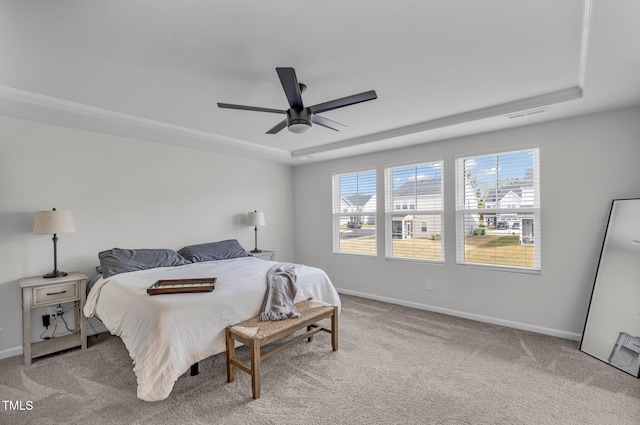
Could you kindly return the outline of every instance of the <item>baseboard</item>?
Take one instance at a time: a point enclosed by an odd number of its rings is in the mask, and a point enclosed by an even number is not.
[[[23,346],[19,346],[0,351],[0,360],[11,357],[23,355]],[[93,326],[88,326],[87,332],[87,336],[90,336],[102,333],[108,332],[105,326],[100,322],[96,323],[98,324],[93,324]]]
[[[341,294],[350,295],[404,306],[429,311],[491,324],[522,330],[576,341],[581,341],[582,334],[575,333],[549,328],[523,323],[460,311],[434,306],[392,298],[354,291],[346,289],[335,288]]]
[[[577,333],[568,332],[555,329],[538,326],[486,316],[434,306],[366,293],[346,289],[336,288],[339,294],[351,295],[404,306],[458,317],[492,324],[547,335],[571,340],[580,341],[582,335]],[[0,351],[0,359],[3,359],[16,356],[23,354],[23,347],[19,346]],[[106,328],[100,324],[96,324],[94,329],[89,328],[87,333],[89,336],[96,333],[107,332]]]
[[[9,348],[10,349],[5,349],[0,351],[0,360],[7,358],[18,356],[23,354],[23,349],[22,345],[17,347]]]

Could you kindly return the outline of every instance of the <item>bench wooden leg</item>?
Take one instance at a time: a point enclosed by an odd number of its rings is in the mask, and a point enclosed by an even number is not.
[[[333,351],[337,351],[338,349],[338,308],[334,306],[334,311],[332,316],[331,317],[331,338]]]
[[[232,363],[232,360],[235,359],[235,344],[233,339],[230,334],[230,328],[226,328],[226,344],[227,366],[227,378],[228,382],[233,382],[235,379],[235,367]]]
[[[313,335],[312,335],[308,337],[308,341],[309,343],[313,341]],[[313,328],[313,326],[309,325],[311,326],[307,326],[307,332],[311,331]]]
[[[250,343],[251,357],[251,369],[252,385],[253,399],[260,399],[261,387],[261,361],[260,346],[260,342],[254,339]]]

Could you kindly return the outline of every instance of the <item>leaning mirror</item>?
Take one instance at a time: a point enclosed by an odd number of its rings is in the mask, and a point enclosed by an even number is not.
[[[617,368],[639,378],[640,364],[640,199],[613,200],[606,232],[580,348],[584,352]]]

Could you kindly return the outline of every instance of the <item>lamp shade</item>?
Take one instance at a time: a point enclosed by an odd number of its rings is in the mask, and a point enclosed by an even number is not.
[[[37,211],[33,230],[33,234],[51,234],[70,233],[75,232],[75,227],[72,215],[70,211],[58,211],[54,209],[51,211]]]
[[[255,211],[253,212],[248,212],[246,216],[246,225],[249,226],[265,226],[265,222],[264,213],[262,212]]]

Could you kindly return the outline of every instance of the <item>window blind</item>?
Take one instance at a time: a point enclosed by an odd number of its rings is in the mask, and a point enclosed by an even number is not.
[[[333,175],[333,253],[342,253],[372,255],[376,255],[377,251],[376,242],[377,238],[376,227],[377,199],[376,194],[376,170]]]
[[[443,261],[443,196],[442,161],[394,167],[385,169],[385,198],[386,202],[385,211],[386,227],[385,249],[387,258],[398,258]]]
[[[490,266],[540,270],[540,198],[539,175],[539,148],[528,149],[477,156],[459,157],[456,161],[457,262],[461,264],[480,264]]]

